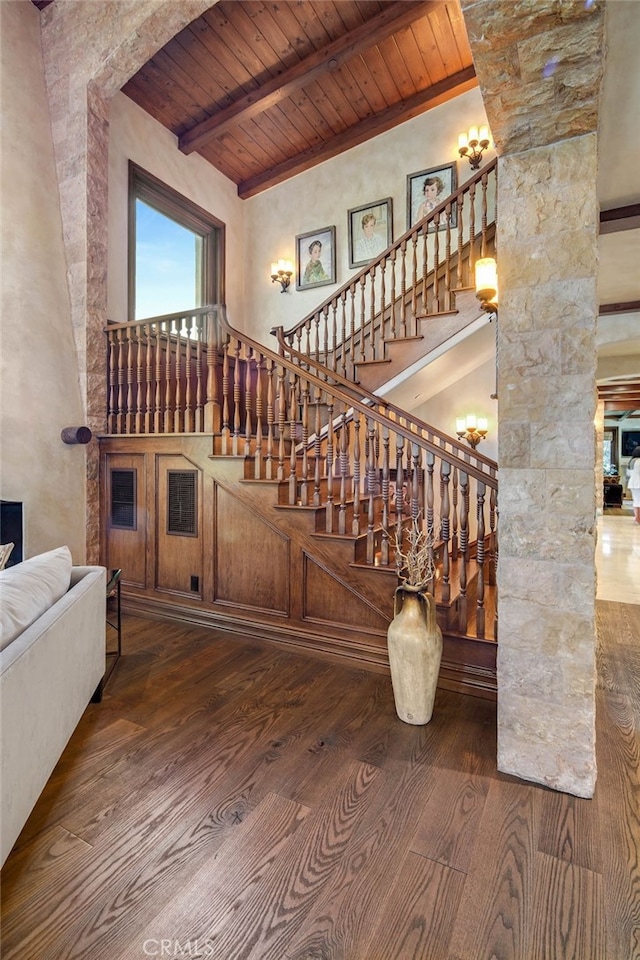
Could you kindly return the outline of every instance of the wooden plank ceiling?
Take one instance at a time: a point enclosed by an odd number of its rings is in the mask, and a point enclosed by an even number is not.
[[[166,44],[122,89],[126,94],[178,137],[180,149],[186,153],[197,152],[237,185],[239,196],[247,198],[437,105],[477,85],[459,0],[221,0]]]
[[[600,400],[604,400],[605,415],[609,418],[622,420],[640,413],[640,380],[632,377],[625,378],[621,377],[598,385],[598,396]]]

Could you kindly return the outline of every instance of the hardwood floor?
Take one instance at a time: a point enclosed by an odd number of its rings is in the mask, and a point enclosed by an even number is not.
[[[409,727],[396,719],[388,677],[311,659],[203,628],[124,618],[124,654],[108,684],[102,704],[90,704],[2,872],[2,957],[6,960],[143,960],[147,957],[212,957],[218,960],[549,960],[629,960],[640,957],[640,606],[599,601],[598,782],[594,800],[579,800],[497,773],[495,703],[438,690],[433,720],[425,727]]]

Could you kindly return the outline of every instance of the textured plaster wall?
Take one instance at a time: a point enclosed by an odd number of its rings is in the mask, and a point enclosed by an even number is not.
[[[121,92],[110,103],[109,171],[108,318],[115,323],[130,319],[127,314],[128,287],[128,160],[133,161],[225,223],[226,255],[226,299],[230,316],[234,316],[236,325],[242,325],[242,283],[245,265],[243,234],[246,204],[238,198],[236,186],[197,154],[185,155],[178,150],[176,137]]]
[[[64,445],[60,438],[61,428],[84,423],[65,272],[65,259],[55,164],[41,56],[39,12],[30,2],[0,2],[2,110],[2,160],[0,188],[2,199],[2,282],[0,326],[0,494],[3,499],[24,501],[26,557],[67,543],[77,564],[85,560],[85,447]]]
[[[246,201],[245,230],[246,262],[252,266],[245,274],[245,331],[268,344],[270,327],[282,324],[286,329],[300,320],[359,271],[348,268],[347,210],[388,197],[393,199],[394,240],[406,231],[406,176],[422,170],[448,164],[457,159],[457,134],[472,124],[486,122],[486,116],[479,91],[475,89],[399,126]],[[295,236],[331,225],[336,225],[337,284],[296,292],[294,282],[285,295],[270,279],[270,263],[279,258],[295,259]],[[458,164],[458,184],[464,183],[471,173],[467,160]]]
[[[595,133],[503,158],[499,178],[499,210],[511,212],[498,221],[501,297],[499,326],[500,496],[500,559],[497,578],[500,601],[500,641],[498,653],[498,762],[501,770],[581,796],[592,796],[595,783],[595,534],[596,396],[595,392],[597,301],[596,295],[598,207],[594,190],[597,162]],[[571,410],[571,431],[566,431],[566,410]]]

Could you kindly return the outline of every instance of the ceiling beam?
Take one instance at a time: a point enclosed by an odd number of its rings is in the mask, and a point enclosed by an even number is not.
[[[632,301],[618,303],[602,304],[599,307],[599,315],[628,313],[640,311],[640,300],[636,300]]]
[[[179,149],[186,154],[192,153],[233,125],[246,121],[288,97],[299,88],[321,78],[324,74],[336,70],[345,62],[364,49],[370,48],[440,6],[439,0],[422,0],[407,2],[399,0],[364,23],[293,66],[285,72],[263,84],[256,90],[193,127],[179,138]]]
[[[471,89],[478,85],[475,69],[471,66],[443,80],[374,116],[368,117],[324,143],[309,149],[239,184],[238,193],[240,198],[247,199],[287,179],[366,141]]]
[[[614,401],[605,400],[604,403],[605,414],[610,412],[631,413],[637,410],[640,410],[640,404],[632,402]]]
[[[637,203],[600,212],[600,234],[605,234],[640,228],[640,203]]]

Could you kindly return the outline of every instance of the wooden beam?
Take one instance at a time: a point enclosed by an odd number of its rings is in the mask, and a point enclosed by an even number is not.
[[[627,313],[636,312],[640,311],[640,300],[626,302],[606,304],[601,304],[599,307],[599,314],[601,315]]]
[[[605,400],[604,405],[605,413],[614,412],[631,412],[636,410],[640,410],[640,404],[636,402],[629,402]]]
[[[408,2],[401,1],[387,7],[374,17],[293,66],[287,71],[263,84],[256,90],[193,127],[179,138],[179,149],[186,154],[192,153],[231,126],[250,119],[291,95],[296,89],[319,79],[325,74],[335,70],[362,50],[370,48],[440,6],[439,0],[423,0]]]
[[[408,99],[392,106],[374,116],[365,119],[320,145],[309,149],[239,184],[237,193],[243,200],[251,197],[306,170],[398,125],[477,86],[474,67],[471,66],[439,82]]]
[[[628,205],[600,212],[600,234],[605,234],[640,228],[640,203]]]

